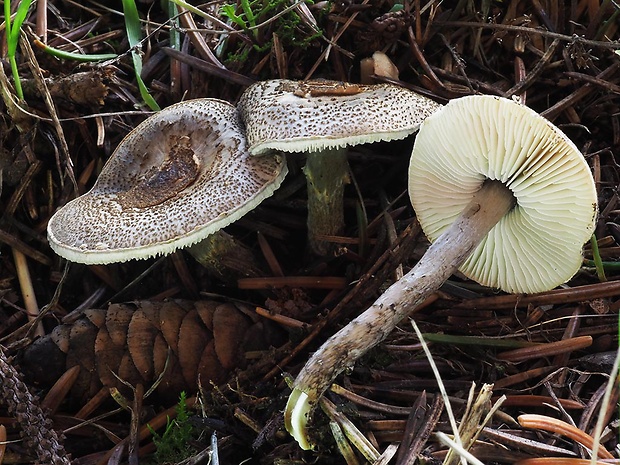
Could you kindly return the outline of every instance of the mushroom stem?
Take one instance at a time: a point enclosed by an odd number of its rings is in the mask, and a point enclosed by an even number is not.
[[[304,170],[307,182],[308,200],[308,216],[307,220],[309,245],[312,251],[319,255],[326,255],[330,249],[329,243],[323,237],[341,234],[344,228],[344,215],[343,202],[345,185],[350,182],[346,148],[339,148],[308,153]]]
[[[208,236],[201,241],[191,246],[187,249],[197,262],[204,266],[210,276],[218,279],[228,284],[236,286],[238,278],[257,277],[264,275],[256,258],[250,249],[244,244],[231,235],[221,230]]]
[[[370,349],[379,343],[394,329],[396,325],[445,282],[465,261],[486,235],[504,215],[510,211],[516,203],[511,191],[498,181],[486,181],[454,222],[432,245],[412,270],[385,291],[372,306],[325,342],[312,356],[296,378],[285,411],[285,427],[304,449],[311,448],[305,432],[308,417],[319,398],[339,373],[352,364]]]

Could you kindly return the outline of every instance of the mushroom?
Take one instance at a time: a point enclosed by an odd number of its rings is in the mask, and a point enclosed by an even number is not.
[[[569,280],[578,270],[582,261],[582,246],[592,234],[597,212],[596,188],[588,166],[578,149],[560,130],[530,109],[507,99],[490,96],[470,96],[454,100],[424,121],[414,144],[409,173],[409,192],[420,223],[433,244],[412,270],[388,289],[371,307],[328,340],[308,361],[296,379],[285,412],[286,428],[305,450],[310,447],[306,434],[307,419],[320,396],[338,374],[387,336],[393,328],[458,269],[480,283],[514,293],[535,293],[551,289]]]
[[[363,85],[323,80],[302,81],[280,80],[257,82],[245,90],[238,104],[240,115],[245,124],[250,151],[255,156],[275,150],[286,152],[308,152],[304,169],[308,191],[308,235],[311,248],[319,254],[325,254],[329,249],[321,237],[340,234],[344,226],[343,202],[344,188],[349,181],[349,171],[345,147],[366,143],[402,139],[415,132],[424,119],[438,109],[441,105],[412,91],[391,84]]]
[[[278,188],[287,172],[283,158],[276,154],[263,157],[250,157],[245,136],[235,106],[217,99],[196,99],[173,105],[148,118],[125,137],[105,165],[92,189],[87,193],[69,202],[54,214],[48,224],[48,238],[53,251],[68,260],[88,264],[100,264],[139,259],[170,253],[177,249],[197,243],[236,220],[254,208]]]

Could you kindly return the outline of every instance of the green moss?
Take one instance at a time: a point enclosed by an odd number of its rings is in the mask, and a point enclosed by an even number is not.
[[[157,464],[177,463],[191,456],[196,451],[190,444],[191,439],[194,439],[196,435],[195,429],[189,420],[190,413],[186,403],[186,394],[182,392],[178,403],[176,407],[176,418],[172,420],[168,418],[166,428],[161,436],[153,430],[151,430],[156,448],[155,458]]]
[[[276,34],[280,39],[283,46],[288,46],[304,48],[308,47],[310,43],[322,35],[322,31],[315,31],[303,24],[302,20],[295,10],[290,8],[290,0],[239,0],[236,4],[229,3],[222,5],[220,11],[221,15],[245,32],[254,43],[253,49],[260,53],[270,50],[273,44],[272,35]],[[234,61],[240,61],[247,57],[248,49],[232,50],[227,60]],[[312,0],[306,0],[306,4],[312,4]]]

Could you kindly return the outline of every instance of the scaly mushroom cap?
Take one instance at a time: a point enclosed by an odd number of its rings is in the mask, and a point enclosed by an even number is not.
[[[419,221],[429,240],[435,241],[458,215],[486,179],[501,181],[515,196],[516,206],[499,221],[459,270],[468,277],[484,285],[498,288],[511,293],[535,293],[551,289],[569,280],[578,270],[582,262],[582,247],[592,234],[597,211],[597,196],[590,169],[578,149],[559,129],[530,109],[507,99],[490,96],[469,96],[451,101],[444,109],[425,120],[415,141],[409,172],[409,194]]]
[[[48,239],[53,250],[68,260],[90,264],[112,263],[164,254],[197,242],[236,220],[255,207],[278,188],[286,173],[286,167],[281,156],[251,157],[236,108],[228,103],[213,99],[198,99],[173,105],[148,118],[125,137],[107,162],[93,188],[86,194],[68,203],[51,218],[48,224]]]
[[[251,153],[257,155],[272,149],[288,152],[306,152],[366,143],[402,139],[415,132],[425,118],[441,107],[438,103],[409,90],[391,84],[364,85],[322,80],[307,81],[271,80],[256,83],[247,88],[239,101],[238,108],[245,126]]]

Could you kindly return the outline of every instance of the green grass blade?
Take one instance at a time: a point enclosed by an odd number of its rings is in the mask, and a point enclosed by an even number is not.
[[[437,333],[426,333],[422,335],[427,342],[442,343],[456,345],[466,345],[487,346],[503,348],[518,348],[534,346],[538,344],[527,341],[510,339],[500,339],[476,336],[468,336],[452,335]]]
[[[607,280],[604,268],[602,259],[599,252],[598,243],[596,238],[594,234],[593,234],[590,241],[593,257],[593,259],[598,277],[601,282],[606,282]]]
[[[22,0],[18,6],[13,22],[11,20],[11,4],[10,0],[4,0],[5,29],[5,34],[7,45],[7,55],[10,65],[16,93],[19,99],[23,99],[24,97],[18,70],[17,62],[15,58],[22,25],[28,13],[32,0]]]
[[[5,31],[6,31],[5,35],[7,40],[7,44],[10,47],[11,29],[12,31],[11,22],[11,6],[10,8],[11,3],[10,0],[4,0],[4,9],[5,27]]]
[[[32,0],[22,0],[18,7],[8,35],[8,56],[14,56],[16,52],[17,46],[19,39],[19,35],[21,31],[21,27],[28,13]],[[5,2],[5,4],[8,3],[10,4],[10,2]],[[8,23],[10,20],[6,22]]]
[[[139,46],[142,38],[142,32],[140,20],[135,1],[133,0],[122,0],[124,16],[127,34],[130,47],[135,47]]]
[[[21,82],[19,76],[17,62],[14,55],[8,57],[11,69],[12,74],[14,79],[14,85],[16,94],[19,99],[23,101],[24,97]]]
[[[114,59],[119,56],[116,54],[84,54],[60,50],[47,45],[36,39],[33,43],[40,49],[49,54],[58,58],[82,62],[94,62]]]
[[[602,261],[600,263],[604,270],[611,271],[616,271],[620,270],[620,262]],[[596,264],[594,260],[592,260],[584,259],[584,265],[588,267],[596,267]]]
[[[141,77],[142,65],[142,59],[139,49],[142,38],[142,32],[140,20],[135,2],[132,0],[122,0],[125,22],[127,34],[132,56],[137,83],[143,100],[152,110],[157,111],[161,109],[155,100],[150,94],[146,86]]]
[[[169,33],[170,37],[170,46],[177,50],[181,50],[181,36],[179,30],[178,8],[176,4],[169,0],[166,0],[168,15],[172,26]]]
[[[136,76],[139,89],[142,97],[145,102],[151,110],[155,111],[159,111],[160,109],[159,105],[155,100],[150,94],[148,89],[139,74],[137,72]],[[134,57],[134,66],[136,62],[136,60]]]

